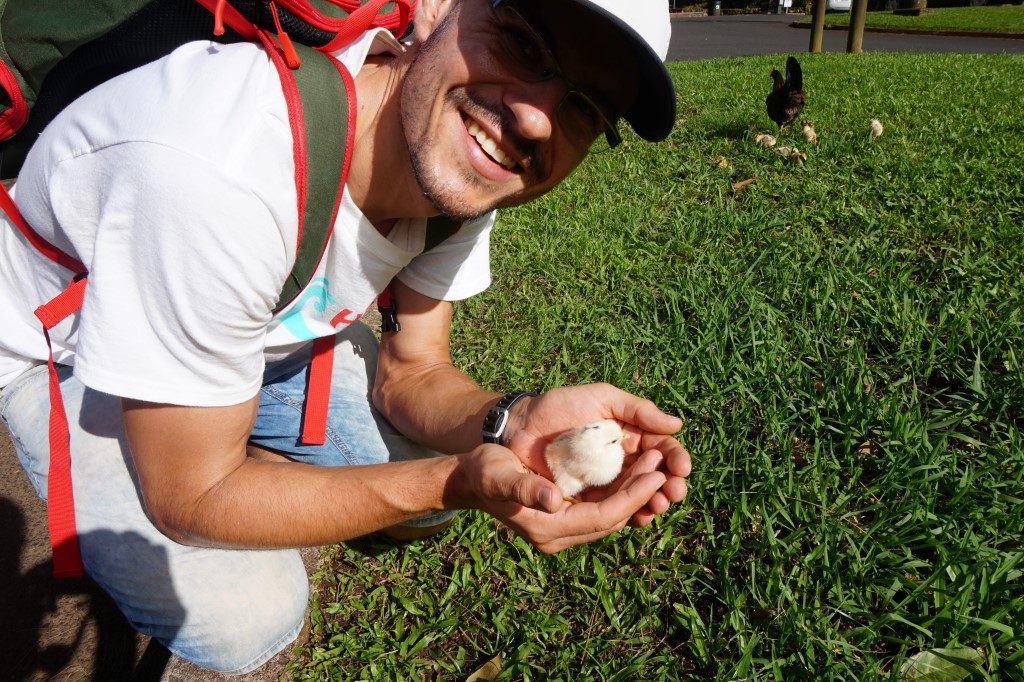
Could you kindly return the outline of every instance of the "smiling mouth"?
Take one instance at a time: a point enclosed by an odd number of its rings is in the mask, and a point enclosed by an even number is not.
[[[469,120],[467,123],[467,129],[470,135],[476,140],[483,151],[493,160],[508,170],[513,171],[517,169],[518,165],[510,156],[500,149],[494,139],[492,138],[473,121]]]

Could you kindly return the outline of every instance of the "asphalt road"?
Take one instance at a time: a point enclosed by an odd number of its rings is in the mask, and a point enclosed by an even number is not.
[[[807,52],[810,40],[810,29],[794,28],[789,25],[803,16],[799,14],[772,15],[743,15],[708,17],[677,17],[672,19],[672,36],[668,57],[669,61],[707,58]],[[1024,52],[1024,39],[985,38],[879,33],[865,31],[863,42],[863,51],[981,53]],[[823,52],[842,52],[846,51],[847,31],[824,30]]]

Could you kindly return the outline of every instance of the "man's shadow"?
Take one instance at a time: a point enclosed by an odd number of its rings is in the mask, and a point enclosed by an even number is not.
[[[160,644],[134,632],[111,598],[88,577],[66,580],[55,579],[52,575],[52,560],[48,557],[23,571],[19,565],[27,540],[25,515],[15,502],[0,496],[0,667],[4,679],[14,681],[52,678],[58,674],[67,679],[118,680],[159,680],[171,654]],[[118,544],[138,555],[144,552],[156,558],[161,551],[135,532],[120,533],[103,530],[83,535],[82,540]],[[169,579],[166,584],[153,585],[155,596],[169,602],[177,599]],[[181,622],[185,616],[183,608],[176,621]]]

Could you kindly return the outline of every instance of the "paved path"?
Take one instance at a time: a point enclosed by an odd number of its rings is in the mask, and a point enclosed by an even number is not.
[[[696,17],[684,16],[673,19],[672,26],[673,33],[668,56],[669,60],[683,60],[721,57],[808,52],[811,30],[789,26],[803,16],[798,14],[782,15],[744,15],[709,17]],[[879,51],[976,53],[1024,52],[1024,39],[960,37],[864,32],[863,45],[864,52]],[[823,52],[846,52],[847,31],[825,30],[823,38]]]

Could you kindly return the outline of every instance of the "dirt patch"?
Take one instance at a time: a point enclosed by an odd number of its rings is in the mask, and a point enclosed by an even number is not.
[[[6,429],[0,426],[0,666],[4,679],[32,681],[55,680],[113,680],[126,679],[201,682],[220,680],[266,681],[281,679],[292,657],[292,647],[287,648],[255,672],[239,677],[229,677],[203,669],[172,655],[158,642],[135,632],[120,613],[111,599],[89,578],[56,581],[52,576],[52,563],[45,509],[21,468]],[[320,550],[307,549],[302,552],[307,571],[316,569]]]

